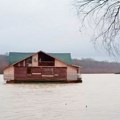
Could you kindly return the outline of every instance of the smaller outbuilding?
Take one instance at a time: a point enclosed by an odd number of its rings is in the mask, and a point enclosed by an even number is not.
[[[38,51],[40,52],[32,53],[27,53],[11,52],[9,53],[9,57],[8,57],[10,65],[4,69],[4,80],[7,82],[5,83],[10,83],[29,82],[82,82],[82,81],[80,77],[80,67],[72,64],[71,54],[69,53],[46,53],[42,51]]]

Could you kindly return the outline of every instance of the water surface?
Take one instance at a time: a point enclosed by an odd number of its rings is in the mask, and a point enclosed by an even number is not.
[[[120,75],[110,74],[84,74],[83,76],[82,74],[83,82],[83,83],[58,84],[54,83],[54,84],[47,83],[31,84],[5,84],[3,80],[3,76],[1,74],[0,79],[0,120],[120,120]]]

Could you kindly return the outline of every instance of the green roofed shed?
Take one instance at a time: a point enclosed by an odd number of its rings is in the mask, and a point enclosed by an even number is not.
[[[10,64],[12,64],[26,58],[32,55],[34,53],[28,53],[14,52],[10,52],[8,58]],[[67,64],[72,64],[71,54],[69,53],[46,53],[49,55],[64,62]]]

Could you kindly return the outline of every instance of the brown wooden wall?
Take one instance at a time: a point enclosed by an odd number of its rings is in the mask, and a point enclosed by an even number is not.
[[[15,78],[17,77],[18,78],[24,78],[22,77],[26,78],[27,72],[27,67],[14,67],[14,70],[15,74],[14,72]]]
[[[67,78],[67,68],[65,67],[15,67],[15,79],[18,80],[66,80]]]

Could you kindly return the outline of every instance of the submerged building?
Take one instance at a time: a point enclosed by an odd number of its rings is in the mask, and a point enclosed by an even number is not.
[[[10,65],[5,68],[4,71],[4,80],[7,82],[5,83],[10,83],[27,82],[81,82],[81,78],[79,77],[80,71],[80,67],[72,64],[71,54],[69,53],[46,53],[42,51],[38,51],[40,52],[32,53],[24,53],[14,52],[10,52],[8,57]]]

